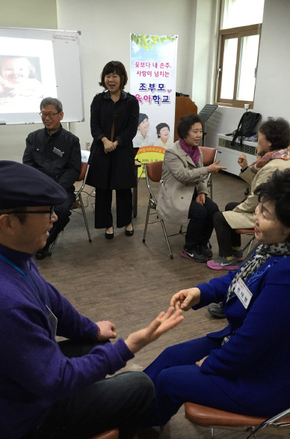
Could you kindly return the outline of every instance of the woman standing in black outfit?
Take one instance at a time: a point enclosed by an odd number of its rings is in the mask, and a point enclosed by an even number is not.
[[[111,240],[114,236],[113,219],[111,210],[112,196],[112,190],[116,191],[117,228],[125,227],[125,236],[132,236],[134,232],[132,221],[132,197],[131,188],[136,187],[136,181],[133,146],[132,139],[135,137],[138,125],[139,107],[137,99],[132,95],[123,91],[128,79],[127,73],[123,63],[116,61],[112,61],[106,64],[102,72],[100,85],[104,87],[105,91],[95,96],[91,105],[91,132],[94,139],[89,160],[90,166],[87,183],[96,188],[95,203],[95,228],[105,228],[105,237]]]

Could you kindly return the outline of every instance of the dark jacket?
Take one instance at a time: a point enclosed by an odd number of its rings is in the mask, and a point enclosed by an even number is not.
[[[91,105],[91,132],[94,139],[89,160],[90,166],[87,183],[92,186],[103,189],[127,189],[136,186],[136,179],[134,165],[134,153],[132,139],[135,137],[138,125],[139,109],[139,105],[137,99],[129,93],[122,92],[120,99],[114,104],[110,97],[109,92],[103,92],[95,96]],[[107,137],[110,141],[113,130],[113,141],[118,140],[118,147],[113,151],[106,154],[104,151],[104,146],[101,137]]]
[[[23,163],[39,170],[52,178],[63,187],[67,191],[73,191],[73,185],[80,175],[81,167],[81,156],[79,138],[74,135],[60,126],[59,130],[50,136],[45,128],[36,131],[29,134],[26,140],[26,148],[23,157]]]

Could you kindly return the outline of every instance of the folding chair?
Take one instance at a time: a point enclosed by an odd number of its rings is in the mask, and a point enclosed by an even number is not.
[[[145,242],[149,220],[150,215],[155,214],[157,221],[152,221],[150,224],[160,221],[166,243],[169,251],[170,259],[173,259],[173,255],[169,240],[169,235],[168,234],[163,220],[157,216],[156,212],[157,204],[157,199],[154,194],[150,185],[150,181],[155,182],[160,182],[162,173],[162,167],[163,161],[159,161],[155,162],[145,163],[145,173],[146,183],[149,193],[149,198],[147,210],[146,215],[144,231],[143,236],[143,244]],[[151,209],[155,212],[150,213]],[[171,236],[175,235],[170,235]]]
[[[217,155],[218,151],[214,148],[202,146],[200,146],[201,152],[202,150],[203,160],[203,166],[207,166],[215,162],[216,160]],[[213,191],[212,174],[208,172],[207,181],[207,187],[209,188],[210,192],[210,197],[212,200],[213,196]]]
[[[119,430],[117,429],[113,429],[99,434],[91,438],[92,439],[118,439],[119,437]]]
[[[91,236],[88,223],[86,212],[82,197],[82,193],[84,189],[86,182],[87,176],[89,169],[90,165],[88,163],[82,162],[81,167],[81,172],[77,180],[78,181],[82,181],[81,187],[79,189],[75,194],[76,199],[75,200],[71,207],[71,211],[77,211],[77,209],[80,209],[83,216],[86,229],[89,241],[90,242],[92,242]]]
[[[250,439],[260,437],[262,432],[265,433],[285,436],[285,432],[288,436],[290,434],[284,431],[290,429],[290,408],[268,419],[260,417],[246,416],[212,408],[189,402],[184,403],[185,409],[185,417],[192,423],[196,425],[209,428],[211,432],[211,438],[214,438],[214,428],[231,429],[242,429],[243,431],[250,432],[246,439]]]
[[[246,258],[250,256],[251,254],[255,249],[255,245],[253,248],[253,251],[252,248],[253,244],[253,243],[255,239],[255,234],[254,229],[245,229],[241,228],[239,229],[235,229],[235,232],[241,235],[250,235],[250,239],[247,243],[242,250],[244,252],[248,247]],[[251,253],[251,249],[252,251]]]

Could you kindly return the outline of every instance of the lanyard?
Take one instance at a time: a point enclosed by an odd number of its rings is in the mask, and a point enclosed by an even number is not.
[[[0,259],[1,259],[13,268],[17,270],[28,282],[32,287],[37,292],[42,303],[45,307],[47,315],[49,321],[54,334],[56,336],[58,319],[57,318],[50,309],[45,303],[45,301],[43,295],[39,289],[35,286],[24,272],[24,271],[19,268],[18,266],[1,254],[0,255]],[[31,274],[32,278],[34,279],[33,275]]]
[[[26,274],[16,265],[11,261],[1,254],[0,255],[0,259],[1,259],[9,265],[21,273],[24,277],[30,284],[33,288],[35,288],[30,280]]]
[[[0,259],[1,259],[13,268],[17,270],[28,282],[32,287],[38,294],[40,299],[44,306],[46,306],[45,303],[45,301],[43,295],[39,289],[35,286],[24,272],[23,270],[22,270],[15,264],[7,258],[1,254],[0,255]],[[32,274],[31,275],[33,278]]]

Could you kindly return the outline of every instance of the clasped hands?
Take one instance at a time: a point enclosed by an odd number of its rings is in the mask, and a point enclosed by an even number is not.
[[[111,152],[116,149],[118,145],[118,141],[117,140],[113,142],[109,140],[107,138],[103,140],[104,147],[104,151],[107,155],[108,152]]]

